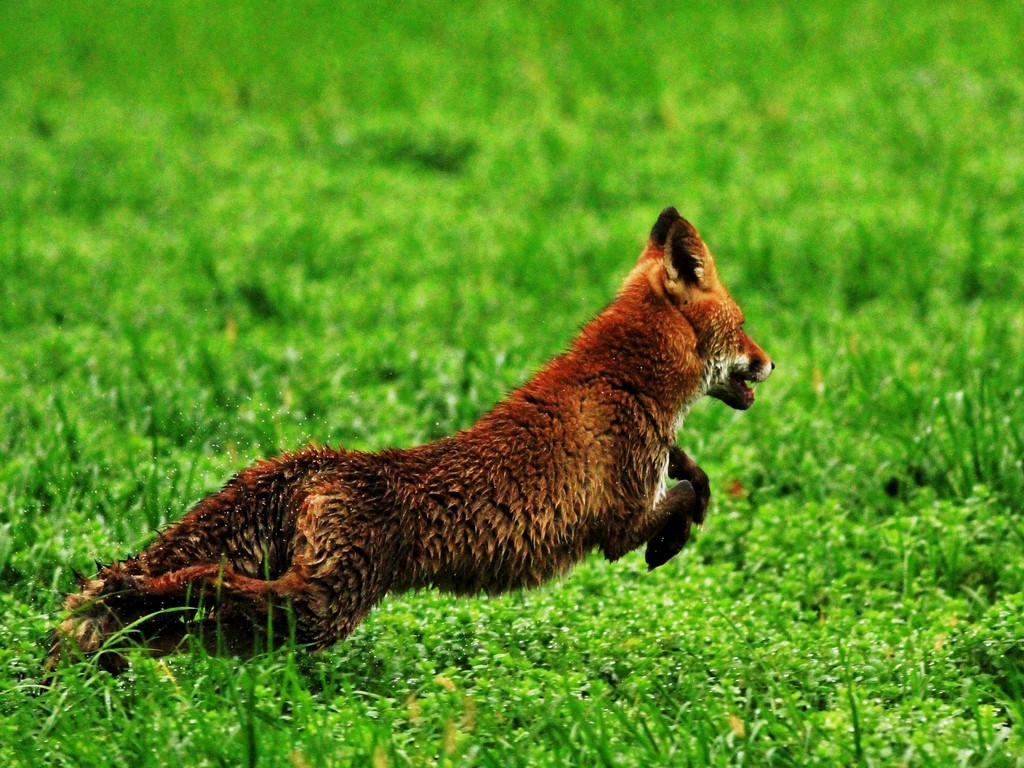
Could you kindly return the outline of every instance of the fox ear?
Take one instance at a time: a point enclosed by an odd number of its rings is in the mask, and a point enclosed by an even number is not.
[[[668,207],[662,211],[651,232],[651,242],[664,250],[665,265],[671,278],[679,279],[688,284],[697,285],[703,279],[706,254],[706,249],[697,231],[686,219],[682,218],[674,207]]]
[[[650,238],[653,243],[661,249],[665,246],[672,225],[681,218],[676,208],[671,206],[666,208],[661,212],[650,233]]]

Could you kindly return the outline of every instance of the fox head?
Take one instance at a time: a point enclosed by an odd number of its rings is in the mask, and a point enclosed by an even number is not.
[[[707,393],[736,409],[745,410],[753,404],[755,397],[752,384],[766,380],[775,364],[743,329],[744,315],[720,280],[713,257],[694,227],[673,206],[663,210],[654,226],[641,260],[652,289],[671,304],[691,328],[696,341],[696,353],[701,369],[701,386],[694,399]]]

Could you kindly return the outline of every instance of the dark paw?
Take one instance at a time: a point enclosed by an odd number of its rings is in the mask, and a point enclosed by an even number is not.
[[[708,477],[704,471],[681,449],[677,446],[671,446],[669,457],[668,476],[672,479],[689,482],[693,487],[695,494],[695,501],[691,514],[691,518],[694,523],[700,524],[704,522],[710,499],[710,487]]]
[[[685,545],[690,538],[691,528],[694,519],[691,512],[698,506],[697,494],[692,484],[687,480],[682,480],[669,490],[660,506],[668,513],[668,518],[662,528],[648,543],[644,557],[650,571],[658,567],[676,555]]]

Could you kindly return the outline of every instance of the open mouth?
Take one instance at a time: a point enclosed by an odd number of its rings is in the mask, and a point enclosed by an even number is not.
[[[733,407],[741,410],[749,408],[754,402],[755,398],[754,385],[754,381],[747,379],[743,374],[733,375],[730,379],[730,387],[735,393],[737,402],[730,403]]]
[[[755,400],[754,382],[746,371],[732,374],[726,382],[716,387],[709,392],[711,396],[715,397],[736,410],[745,410],[751,407]]]

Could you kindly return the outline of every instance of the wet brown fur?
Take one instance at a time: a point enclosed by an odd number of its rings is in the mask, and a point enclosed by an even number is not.
[[[533,587],[569,569],[595,547],[612,561],[647,542],[649,566],[657,567],[683,548],[693,523],[702,522],[708,498],[706,475],[674,445],[679,418],[698,397],[711,392],[727,402],[739,396],[711,372],[728,355],[755,355],[742,372],[747,379],[762,380],[772,364],[739,328],[742,317],[717,277],[713,261],[692,225],[667,208],[617,298],[584,328],[571,347],[466,430],[425,446],[374,453],[312,448],[262,461],[234,476],[221,491],[204,498],[139,555],[103,568],[66,599],[67,617],[58,628],[47,664],[52,668],[64,654],[99,654],[101,664],[115,671],[125,663],[117,650],[123,638],[146,644],[155,653],[173,651],[188,633],[207,643],[246,653],[266,631],[321,648],[346,637],[387,592],[429,587],[464,594]],[[684,480],[666,493],[665,474]]]

